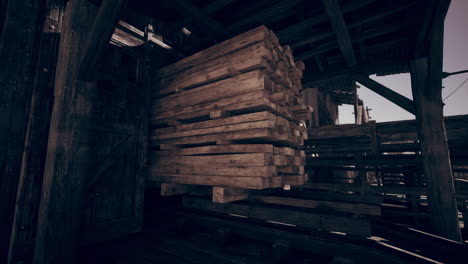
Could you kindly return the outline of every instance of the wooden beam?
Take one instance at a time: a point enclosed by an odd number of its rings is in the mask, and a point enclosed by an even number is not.
[[[327,15],[324,14],[322,10],[315,13],[309,18],[298,23],[288,27],[278,32],[278,37],[282,43],[286,43],[297,40],[302,39],[304,36],[303,32],[308,29],[315,25],[317,25],[323,22],[327,19]],[[344,5],[343,8],[343,12],[346,13],[356,10],[376,1],[377,0],[365,0],[363,1],[351,2]]]
[[[40,200],[46,154],[50,120],[54,95],[54,84],[55,68],[58,52],[62,17],[65,5],[62,0],[47,1],[41,16],[42,31],[38,36],[39,43],[32,90],[32,95],[27,124],[25,142],[19,179],[14,216],[7,263],[31,263],[37,226],[37,217]]]
[[[79,78],[83,80],[90,80],[96,78],[92,74],[96,72],[96,66],[101,54],[110,41],[116,26],[118,22],[121,11],[126,7],[127,0],[103,0],[100,6],[96,17],[84,43],[84,48],[82,58],[83,58],[80,64],[79,74]]]
[[[80,0],[70,0],[67,4],[65,11],[56,70],[54,89],[54,102],[49,133],[49,138],[44,173],[43,187],[38,219],[38,227],[35,246],[34,264],[76,263],[79,258],[80,232],[86,180],[90,167],[90,147],[88,143],[89,131],[82,129],[84,121],[77,122],[74,117],[79,116],[87,117],[93,112],[93,98],[96,98],[97,89],[93,83],[78,80],[77,77],[84,48],[81,44],[85,41],[98,10],[90,1]]]
[[[227,28],[227,32],[234,32],[245,27],[251,27],[257,23],[265,24],[269,24],[275,21],[280,20],[294,14],[295,13],[294,6],[303,1],[304,0],[291,0],[287,1],[281,1],[267,8],[265,8],[261,12],[257,12],[253,15],[249,16],[245,16],[243,19],[232,25]]]
[[[217,0],[207,5],[202,9],[204,13],[209,14],[221,9],[225,7],[235,1],[236,0]]]
[[[212,192],[212,202],[217,203],[227,203],[235,201],[247,199],[249,195],[249,190],[240,188],[235,188],[217,187],[213,187]]]
[[[368,88],[373,91],[394,103],[407,111],[412,114],[415,114],[415,107],[413,101],[397,93],[383,85],[373,80],[367,76],[362,74],[356,74],[352,76],[355,80]]]
[[[221,24],[216,21],[207,15],[197,7],[188,0],[173,0],[173,1],[183,14],[187,16],[192,17],[195,22],[199,25],[206,28],[218,38],[218,42],[228,38],[228,35],[221,25]]]
[[[27,132],[28,117],[35,76],[35,65],[39,51],[37,49],[41,27],[37,25],[38,21],[43,21],[43,2],[34,0],[20,1],[1,1],[0,24],[0,56],[2,63],[2,68],[0,72],[0,87],[1,92],[0,99],[0,210],[1,214],[0,235],[0,263],[7,263],[7,258],[18,184],[22,167],[22,158],[25,144],[25,136]]]
[[[322,4],[323,4],[326,12],[336,36],[338,46],[340,50],[343,55],[348,66],[353,66],[357,63],[348,29],[344,20],[343,13],[339,4],[337,0],[322,0]]]
[[[438,235],[457,241],[462,241],[460,231],[458,220],[458,214],[448,146],[443,114],[443,105],[441,93],[442,89],[443,34],[445,17],[448,7],[450,1],[442,1],[436,11],[429,35],[429,49],[428,58],[421,58],[413,61],[411,72],[413,97],[414,97],[416,108],[416,120],[418,131],[418,136],[421,143],[421,148],[423,167],[423,171],[425,176],[428,189],[428,197],[429,205],[433,227]]]

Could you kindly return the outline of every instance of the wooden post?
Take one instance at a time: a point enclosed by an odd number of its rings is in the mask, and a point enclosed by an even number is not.
[[[87,129],[97,91],[95,83],[78,80],[79,69],[83,55],[87,52],[82,44],[90,37],[88,33],[97,13],[97,8],[90,2],[83,0],[72,0],[67,3],[65,11],[55,78],[55,99],[52,113],[44,175],[43,187],[38,219],[38,226],[34,256],[34,263],[74,263],[79,260],[79,246],[81,238],[81,218],[87,179],[90,167],[89,152],[90,147],[88,143],[89,132]],[[115,27],[115,25],[103,23],[100,30],[95,30],[92,34],[100,34],[107,32],[106,27]],[[115,21],[110,16],[107,21]],[[121,8],[117,6],[112,8]]]
[[[411,75],[413,96],[416,108],[416,119],[418,130],[418,134],[421,146],[423,171],[425,176],[428,190],[428,200],[433,227],[438,235],[457,241],[461,241],[461,237],[459,225],[451,166],[443,115],[443,104],[441,95],[442,83],[443,28],[446,11],[436,12],[429,36],[429,48],[428,57],[414,60],[411,64]]]
[[[18,183],[20,175],[24,145],[33,86],[37,53],[38,36],[40,29],[37,25],[41,19],[43,1],[31,0],[19,1],[5,0],[0,3],[0,56],[1,60],[0,81],[0,216],[0,263],[6,263],[15,204]]]
[[[27,126],[23,156],[18,188],[11,238],[10,239],[9,258],[8,263],[16,263],[20,262],[31,263],[33,254],[35,236],[37,228],[37,217],[40,198],[48,138],[51,112],[52,112],[55,69],[59,43],[61,22],[65,4],[65,0],[48,0],[41,18],[42,18],[42,33],[38,35],[39,45],[34,77],[32,96]]]

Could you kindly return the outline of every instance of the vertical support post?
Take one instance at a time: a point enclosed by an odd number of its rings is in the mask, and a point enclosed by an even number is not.
[[[49,129],[53,100],[55,68],[60,38],[61,21],[65,5],[65,0],[48,0],[43,13],[41,15],[42,31],[38,37],[39,44],[35,69],[32,96],[28,120],[20,175],[19,179],[15,210],[12,228],[8,258],[8,263],[16,263],[20,262],[31,263],[33,254],[35,237],[37,228],[37,218],[41,192]]]
[[[97,8],[92,3],[82,0],[72,0],[67,3],[65,10],[55,77],[54,92],[54,102],[50,126],[46,160],[45,164],[42,194],[38,218],[38,226],[33,263],[38,264],[74,263],[79,261],[79,244],[81,240],[81,215],[84,202],[84,193],[89,172],[89,132],[85,128],[93,107],[93,99],[96,95],[95,83],[78,80],[79,67],[84,50],[82,44],[86,39],[90,27],[97,13]]]
[[[441,94],[442,84],[443,32],[445,12],[437,12],[434,18],[431,31],[429,35],[429,50],[428,57],[414,60],[411,64],[411,76],[413,97],[416,105],[416,119],[418,130],[418,135],[421,146],[423,171],[425,176],[428,192],[428,199],[432,223],[436,233],[441,236],[457,241],[461,241],[461,236],[460,232],[450,158],[445,129],[443,113],[443,104]]]
[[[18,184],[20,176],[24,145],[33,86],[36,60],[38,51],[37,47],[40,28],[38,24],[42,17],[43,1],[31,0],[18,1],[10,0],[3,0],[0,4],[0,56],[1,60],[0,81],[0,216],[0,263],[6,263],[7,259]]]

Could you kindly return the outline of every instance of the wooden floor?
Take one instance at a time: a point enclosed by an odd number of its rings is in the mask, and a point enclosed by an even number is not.
[[[140,263],[302,263],[457,263],[457,257],[465,258],[468,252],[466,246],[407,228],[401,225],[390,224],[380,221],[373,221],[373,237],[366,238],[296,227],[220,214],[185,209],[178,205],[181,201],[176,197],[169,199],[156,200],[151,204],[147,203],[144,229],[140,233],[84,248],[82,252],[82,263],[108,263],[115,264]]]

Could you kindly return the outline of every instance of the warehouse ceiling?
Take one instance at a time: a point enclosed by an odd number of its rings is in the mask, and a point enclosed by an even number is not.
[[[135,0],[129,2],[130,10],[123,18],[141,28],[146,21],[141,18],[141,14],[148,16],[163,40],[175,50],[187,56],[222,41],[261,25],[265,25],[276,33],[282,45],[289,45],[293,48],[295,59],[305,61],[306,69],[303,80],[303,87],[319,87],[329,92],[340,103],[351,104],[355,103],[356,87],[352,74],[359,73],[384,75],[409,72],[409,60],[426,52],[426,41],[428,28],[438,1],[430,0],[325,0],[318,1],[306,0],[257,0],[165,0],[153,1]]]

